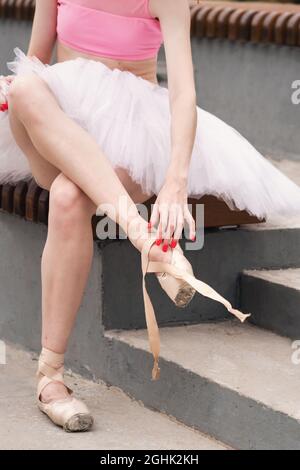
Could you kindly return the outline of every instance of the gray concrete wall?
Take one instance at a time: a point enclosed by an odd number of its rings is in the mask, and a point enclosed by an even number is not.
[[[291,86],[294,81],[300,78],[300,48],[283,46],[255,44],[213,39],[193,39],[193,53],[198,99],[198,104],[235,127],[259,149],[263,152],[278,158],[287,157],[300,160],[300,134],[299,130],[300,114],[300,105],[292,104],[291,98],[292,92]]]
[[[31,23],[27,21],[17,21],[9,19],[4,20],[0,18],[0,74],[7,74],[6,62],[12,60],[14,56],[13,52],[13,48],[17,46],[19,47],[26,53],[28,43],[30,36],[31,27]]]
[[[8,214],[0,213],[0,339],[8,340],[21,345],[31,350],[39,351],[40,347],[41,327],[41,285],[40,272],[41,258],[46,238],[47,230],[45,226],[27,222],[17,217]],[[72,358],[73,367],[89,376],[89,366],[84,367],[95,356],[95,346],[102,342],[103,331],[102,318],[102,261],[95,244],[95,254],[89,280],[70,345],[69,354]]]

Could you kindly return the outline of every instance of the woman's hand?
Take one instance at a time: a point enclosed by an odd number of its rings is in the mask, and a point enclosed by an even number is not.
[[[157,225],[157,238],[156,245],[162,245],[163,251],[167,251],[169,247],[175,248],[178,242],[181,237],[185,222],[187,222],[189,229],[189,238],[194,241],[196,237],[195,226],[195,222],[188,208],[187,185],[185,184],[181,184],[173,178],[171,181],[166,181],[159,194],[154,205],[149,224],[148,226],[152,228]]]

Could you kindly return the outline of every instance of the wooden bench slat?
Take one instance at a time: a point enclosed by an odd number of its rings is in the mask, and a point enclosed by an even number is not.
[[[297,44],[299,25],[300,27],[300,13],[291,16],[287,22],[286,27],[286,34],[285,43],[290,46],[296,46]]]
[[[227,7],[218,15],[217,20],[217,30],[216,34],[217,38],[224,39],[228,36],[229,21],[232,14],[234,14],[235,10],[231,7]]]
[[[29,183],[28,190],[26,196],[26,203],[25,201],[26,209],[26,214],[25,216],[27,221],[37,222],[38,220],[38,203],[39,197],[42,191],[42,189],[36,184],[34,180],[30,180],[32,181]]]
[[[275,36],[274,34],[275,42],[276,44],[281,45],[285,43],[286,32],[287,24],[288,20],[294,15],[290,12],[286,12],[278,17],[275,23]]]
[[[18,183],[17,184],[14,191],[13,204],[13,213],[21,217],[25,217],[26,211],[26,203],[25,205],[27,190],[28,192],[28,186],[27,182],[22,181]]]
[[[13,212],[13,205],[14,191],[15,187],[8,183],[2,186],[2,196],[1,205],[2,209],[6,212],[11,213]]]
[[[215,8],[211,10],[207,16],[206,23],[207,23],[206,28],[206,37],[211,38],[212,38],[216,37],[217,33],[217,22],[219,15],[224,11],[223,7],[218,7],[220,8]]]
[[[268,15],[268,12],[264,11],[259,11],[253,18],[251,26],[251,42],[257,43],[261,42],[263,28],[263,24],[264,20]]]
[[[201,38],[205,37],[206,31],[206,19],[208,15],[213,8],[212,6],[208,6],[201,9],[199,9],[195,16],[195,30],[194,28],[195,33],[194,35],[199,38]]]
[[[241,8],[240,10],[236,10],[229,18],[228,29],[228,39],[232,41],[233,41],[237,40],[239,36],[239,32],[240,20],[244,13],[244,12]]]
[[[238,37],[239,40],[248,41],[251,39],[251,26],[253,19],[258,12],[256,9],[254,10],[248,10],[244,12],[240,19],[240,23]]]
[[[40,194],[38,200],[37,221],[46,225],[48,224],[48,220],[49,202],[49,192],[43,189]]]

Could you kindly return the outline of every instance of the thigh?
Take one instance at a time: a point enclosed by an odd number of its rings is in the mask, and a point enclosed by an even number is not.
[[[40,111],[43,107],[50,108],[53,101],[57,102],[56,98],[46,83],[40,78],[33,75],[32,76],[16,78],[11,86],[10,98],[12,101],[12,111],[10,111],[10,121],[13,132],[18,143],[26,155],[29,161],[33,175],[39,185],[49,190],[52,183],[61,172],[39,154],[32,142],[25,128],[18,117],[18,113],[22,113],[24,109],[26,110],[28,103],[34,115],[31,116],[34,122],[39,124],[38,118]],[[149,199],[151,195],[144,193],[140,185],[134,182],[126,170],[122,168],[116,168],[115,171],[130,196],[135,203],[142,203]],[[18,108],[18,112],[14,112],[14,106]],[[29,103],[26,97],[30,97]],[[51,118],[55,119],[55,114]]]
[[[115,171],[126,190],[133,201],[138,204],[138,203],[142,203],[146,201],[151,198],[152,194],[147,194],[142,190],[141,186],[132,180],[132,179],[126,170],[122,168],[116,168]]]
[[[18,145],[26,156],[33,176],[38,185],[45,189],[49,190],[52,183],[60,172],[57,168],[47,161],[43,157],[37,150],[33,144],[24,126],[18,118],[14,111],[10,109],[9,114],[10,126],[15,139]]]

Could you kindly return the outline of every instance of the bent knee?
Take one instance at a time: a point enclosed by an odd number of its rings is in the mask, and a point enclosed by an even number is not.
[[[50,204],[51,210],[57,214],[61,214],[65,217],[70,216],[74,217],[88,214],[91,207],[91,202],[85,194],[81,190],[79,187],[63,175],[59,175],[54,181],[51,186],[50,191]]]
[[[14,112],[23,116],[28,115],[33,119],[34,117],[39,118],[44,114],[40,111],[46,108],[45,107],[47,102],[47,85],[43,80],[34,74],[32,74],[25,76],[19,76],[14,79],[9,88],[8,97],[9,111]]]

